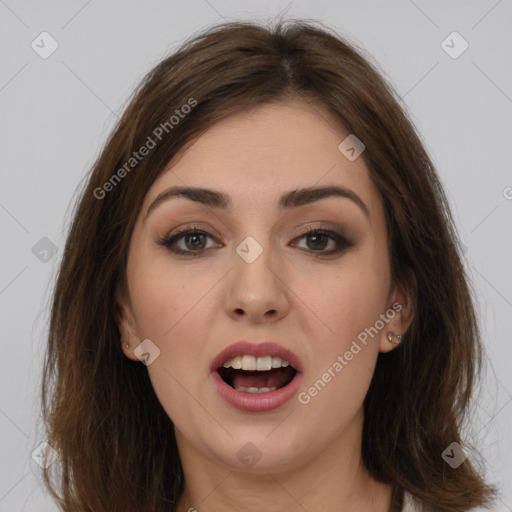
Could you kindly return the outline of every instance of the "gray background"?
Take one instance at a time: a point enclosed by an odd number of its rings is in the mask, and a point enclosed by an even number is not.
[[[512,0],[452,1],[399,0],[263,2],[222,0],[162,1],[32,1],[0,0],[0,120],[1,175],[0,202],[1,254],[0,289],[2,356],[0,363],[0,512],[58,510],[40,488],[37,464],[31,458],[32,451],[44,440],[38,427],[41,362],[45,339],[48,297],[62,253],[71,204],[77,187],[92,165],[134,86],[156,63],[193,32],[222,19],[265,19],[286,10],[287,16],[320,19],[365,49],[395,86],[421,134],[444,183],[463,243],[467,248],[465,259],[478,303],[486,350],[487,368],[479,405],[465,435],[478,446],[487,461],[486,476],[503,490],[497,510],[512,511],[512,373],[509,367],[512,356],[512,275],[510,267],[512,204],[511,142],[512,126]],[[41,58],[30,45],[44,30],[50,33],[60,46],[48,59]],[[469,48],[455,60],[440,45],[455,30],[469,43]],[[453,52],[461,48],[460,41],[447,40]],[[43,252],[51,246],[44,236],[56,246],[56,254]]]

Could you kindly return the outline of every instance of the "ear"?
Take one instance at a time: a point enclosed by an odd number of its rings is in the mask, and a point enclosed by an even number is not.
[[[390,351],[398,347],[400,343],[396,335],[404,336],[411,324],[413,317],[413,299],[411,289],[398,285],[394,285],[390,293],[385,315],[389,319],[380,333],[379,351],[385,353]],[[387,337],[390,336],[392,341]]]
[[[140,343],[140,338],[139,338],[135,320],[132,309],[131,303],[124,293],[118,290],[116,293],[116,303],[115,312],[116,322],[120,335],[121,349],[128,358],[138,362],[140,360],[134,355],[134,351]]]

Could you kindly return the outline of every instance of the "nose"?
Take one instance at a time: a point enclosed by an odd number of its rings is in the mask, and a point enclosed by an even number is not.
[[[244,258],[235,252],[233,260],[234,267],[228,276],[228,286],[226,294],[226,312],[234,319],[238,321],[243,320],[255,324],[275,322],[287,315],[290,307],[289,299],[290,295],[290,283],[286,283],[286,273],[283,268],[278,266],[277,258],[271,258],[271,252],[267,246],[253,262],[250,258]]]

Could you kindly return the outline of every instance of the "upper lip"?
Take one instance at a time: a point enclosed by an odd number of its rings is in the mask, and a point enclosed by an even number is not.
[[[274,356],[286,360],[297,372],[302,372],[302,364],[298,356],[291,351],[273,342],[266,341],[257,343],[243,340],[235,343],[222,350],[214,359],[210,368],[212,372],[217,370],[217,368],[221,367],[226,360],[243,355],[251,355],[256,357],[263,356]]]

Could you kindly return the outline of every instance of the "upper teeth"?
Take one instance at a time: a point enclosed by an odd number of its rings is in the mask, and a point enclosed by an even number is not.
[[[223,363],[223,367],[227,368],[231,367],[234,369],[240,369],[250,371],[267,371],[273,368],[288,367],[289,363],[279,357],[271,356],[267,356],[257,357],[249,355],[243,355],[227,360]]]

